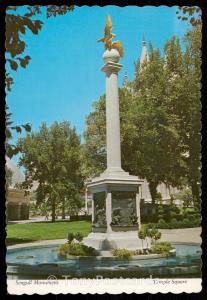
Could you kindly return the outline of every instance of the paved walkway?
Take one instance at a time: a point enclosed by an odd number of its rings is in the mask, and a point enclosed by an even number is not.
[[[200,235],[201,233],[201,229],[202,228],[199,227],[195,228],[175,229],[164,229],[160,230],[162,234],[161,241],[177,242],[184,243],[201,243],[201,239]],[[17,244],[10,246],[6,247],[9,249],[13,249],[25,247],[36,246],[42,246],[53,245],[57,244],[66,243],[66,239],[59,239],[55,240],[46,240],[31,242],[32,243]]]
[[[47,220],[44,216],[39,216],[35,217],[31,217],[30,219],[26,220],[20,220],[12,221],[8,221],[8,224],[25,224],[29,223],[44,222],[51,222],[51,218],[50,216]],[[57,220],[56,218],[56,222],[68,221],[71,219],[68,217],[64,219],[63,219],[59,216]]]
[[[177,242],[190,243],[201,243],[201,235],[200,237],[201,231],[201,227],[198,227],[194,228],[176,229],[164,229],[160,230],[162,234],[161,239],[161,241]]]

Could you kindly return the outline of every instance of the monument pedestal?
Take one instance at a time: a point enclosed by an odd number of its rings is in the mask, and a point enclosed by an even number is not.
[[[137,234],[140,226],[140,197],[139,188],[142,182],[138,177],[130,175],[122,170],[110,172],[110,170],[107,170],[98,177],[94,178],[88,186],[89,191],[93,194],[92,205],[92,231],[84,241],[86,245],[91,246],[99,250],[108,250],[116,248],[138,249],[142,246]]]
[[[138,239],[137,233],[137,229],[136,231],[117,232],[105,233],[91,233],[83,240],[86,245],[94,248],[97,250],[102,251],[116,249],[123,249],[133,250],[142,249],[142,243],[140,239]]]

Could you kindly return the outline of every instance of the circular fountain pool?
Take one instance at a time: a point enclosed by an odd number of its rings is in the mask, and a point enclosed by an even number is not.
[[[194,244],[179,244],[177,243],[172,245],[176,248],[176,256],[168,257],[147,258],[143,259],[141,257],[128,260],[115,257],[81,257],[74,259],[67,259],[63,258],[58,255],[58,245],[13,249],[9,249],[6,256],[7,264],[7,270],[8,278],[13,279],[19,278],[22,279],[35,279],[33,278],[45,279],[49,277],[47,276],[53,275],[62,280],[66,274],[72,278],[95,278],[98,276],[103,276],[103,278],[137,278],[150,277],[150,276],[162,278],[163,277],[190,277],[199,278],[201,275],[201,250],[200,245]]]

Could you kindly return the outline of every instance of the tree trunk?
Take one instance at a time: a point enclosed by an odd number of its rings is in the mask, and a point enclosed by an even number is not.
[[[62,201],[62,219],[65,219],[65,196]]]
[[[200,188],[198,184],[196,184],[198,183],[194,181],[191,183],[191,187],[193,198],[193,203],[194,207],[200,209]]]
[[[55,198],[52,198],[52,223],[56,222],[55,221],[56,214],[55,211],[56,207]]]
[[[152,200],[152,204],[156,204],[155,203],[156,199],[155,201],[157,194],[157,187],[158,183],[156,182],[150,181],[149,184],[149,188]]]

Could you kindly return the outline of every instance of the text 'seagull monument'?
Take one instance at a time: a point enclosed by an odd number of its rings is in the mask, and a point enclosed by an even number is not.
[[[119,109],[118,80],[118,73],[123,66],[118,62],[123,55],[123,48],[120,41],[112,42],[112,39],[116,36],[111,32],[112,24],[110,16],[107,16],[106,24],[104,32],[104,37],[97,41],[103,42],[105,47],[105,51],[103,55],[104,65],[101,70],[106,74],[106,114],[107,158],[107,168],[100,176],[93,179],[88,185],[88,190],[93,194],[92,209],[92,232],[84,240],[85,244],[92,246],[100,250],[105,250],[115,248],[139,248],[139,241],[137,235],[137,230],[140,223],[140,198],[139,189],[142,182],[137,176],[130,175],[121,168],[120,126]]]

